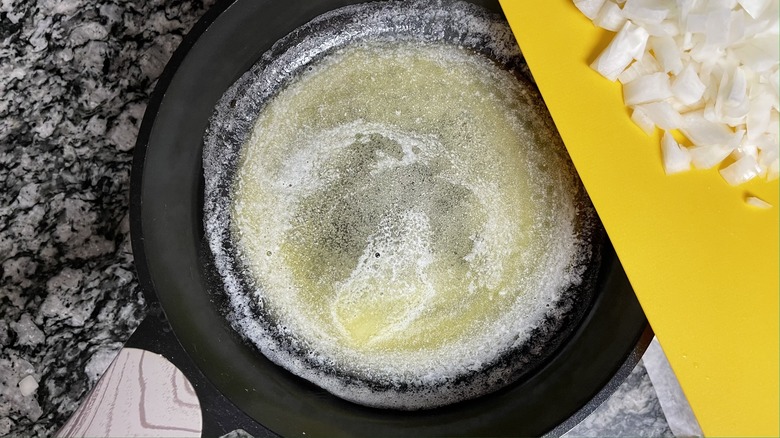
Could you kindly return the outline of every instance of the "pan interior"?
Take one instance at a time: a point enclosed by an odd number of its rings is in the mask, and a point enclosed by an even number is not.
[[[234,328],[271,360],[339,396],[369,406],[409,409],[431,408],[489,393],[532,371],[564,341],[587,308],[598,265],[597,220],[537,92],[522,75],[524,64],[505,23],[498,17],[465,3],[391,2],[348,7],[321,16],[276,44],[221,100],[206,137],[203,162],[206,173],[206,234],[227,293],[227,315]]]

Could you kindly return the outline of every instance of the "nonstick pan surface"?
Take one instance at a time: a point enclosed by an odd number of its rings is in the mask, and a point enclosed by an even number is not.
[[[242,340],[231,328],[221,312],[223,306],[220,280],[213,274],[203,236],[203,178],[202,159],[203,135],[218,100],[231,84],[249,69],[274,42],[321,13],[357,2],[353,0],[289,1],[234,0],[221,2],[202,19],[182,43],[160,79],[145,116],[137,142],[132,181],[131,220],[134,256],[141,283],[151,300],[159,301],[179,342],[201,372],[232,403],[263,426],[282,435],[374,435],[523,436],[565,432],[561,428],[585,414],[616,374],[624,374],[638,361],[637,347],[647,336],[647,322],[610,244],[605,245],[597,287],[591,307],[570,339],[539,370],[496,393],[478,399],[438,409],[411,413],[367,408],[344,401],[275,365]],[[474,1],[498,12],[498,2]]]

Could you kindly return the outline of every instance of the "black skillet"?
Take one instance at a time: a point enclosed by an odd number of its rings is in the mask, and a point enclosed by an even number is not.
[[[149,302],[150,315],[127,344],[161,353],[184,371],[197,390],[204,412],[204,436],[218,435],[240,427],[255,435],[362,436],[372,435],[387,436],[509,436],[560,435],[586,416],[618,386],[638,361],[651,335],[648,324],[610,244],[605,245],[597,287],[591,307],[569,340],[541,368],[499,392],[477,399],[438,409],[413,413],[365,408],[340,399],[274,365],[234,333],[220,312],[220,283],[213,275],[203,237],[202,204],[203,197],[202,138],[215,104],[230,85],[250,68],[275,41],[320,14],[359,0],[276,1],[262,0],[228,0],[217,3],[197,24],[181,44],[161,76],[145,114],[135,150],[131,188],[131,230],[134,256],[141,285]],[[498,1],[475,0],[471,1],[500,13]]]

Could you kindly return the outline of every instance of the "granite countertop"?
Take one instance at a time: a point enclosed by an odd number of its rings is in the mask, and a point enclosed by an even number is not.
[[[128,201],[132,151],[143,114],[157,77],[182,38],[213,1],[61,0],[0,0],[0,225],[0,435],[52,435],[64,423],[92,387],[144,316],[144,300],[135,275],[129,237]],[[569,434],[584,436],[672,436],[645,367],[641,363],[612,397]],[[19,382],[30,375],[40,385],[29,396],[20,391]]]

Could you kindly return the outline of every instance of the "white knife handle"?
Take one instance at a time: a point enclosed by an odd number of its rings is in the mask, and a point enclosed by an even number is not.
[[[202,430],[202,417],[199,399],[188,379],[170,362],[160,355],[136,348],[123,348],[97,384],[74,414],[57,434],[56,437],[117,436],[156,437],[162,436],[177,437],[200,437]]]

